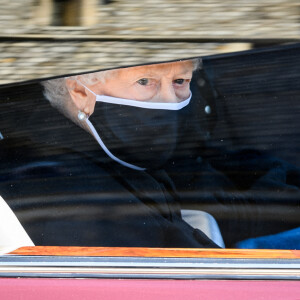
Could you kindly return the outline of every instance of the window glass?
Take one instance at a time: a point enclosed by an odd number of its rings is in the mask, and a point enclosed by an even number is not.
[[[1,87],[0,132],[0,194],[14,212],[35,245],[159,247],[196,248],[254,248],[299,249],[300,150],[298,117],[299,105],[299,44],[238,53],[104,71]]]
[[[36,278],[27,285],[34,292],[40,280],[59,278],[61,288],[67,287],[60,278],[96,278],[95,286],[101,284],[100,279],[131,279],[114,281],[127,286],[136,279],[153,279],[150,289],[158,279],[181,279],[183,285],[193,284],[200,292],[208,294],[199,284],[205,279],[217,285],[243,279],[255,281],[268,280],[285,283],[299,278],[299,231],[299,100],[299,3],[295,1],[238,1],[108,0],[0,0],[0,277],[3,285],[14,283],[14,278]]]

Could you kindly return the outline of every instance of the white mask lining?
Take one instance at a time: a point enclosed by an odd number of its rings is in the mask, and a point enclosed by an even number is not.
[[[129,100],[127,99],[108,96],[102,95],[96,95],[96,101],[101,102],[103,102],[113,104],[117,104],[122,105],[131,106],[148,109],[170,110],[179,110],[183,108],[188,105],[192,96],[192,94],[190,91],[190,97],[185,100],[181,102],[177,103],[178,102],[174,103],[164,102],[165,103],[157,102],[149,102],[143,101]]]
[[[117,162],[124,166],[135,170],[142,171],[146,170],[146,168],[142,168],[126,162],[121,160],[112,154],[109,150],[105,145],[100,137],[97,132],[95,128],[90,121],[86,118],[85,120],[91,131],[94,137],[98,143],[108,156],[110,157]]]
[[[109,96],[103,95],[98,95],[91,90],[80,82],[78,80],[78,82],[93,94],[96,96],[96,101],[101,102],[113,104],[123,105],[136,107],[148,109],[171,110],[179,110],[183,108],[189,104],[192,96],[192,94],[190,91],[190,95],[186,100],[179,102],[151,102],[132,100],[128,99]]]

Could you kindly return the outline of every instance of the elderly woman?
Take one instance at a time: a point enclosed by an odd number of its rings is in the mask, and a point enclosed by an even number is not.
[[[27,182],[27,189],[18,192],[18,196],[30,200],[30,211],[16,208],[16,213],[35,245],[170,247],[219,247],[201,231],[192,227],[182,219],[176,196],[176,192],[164,168],[174,153],[180,134],[183,119],[181,115],[189,110],[191,97],[190,83],[197,61],[179,61],[176,62],[112,70],[51,80],[43,82],[45,95],[55,109],[48,107],[44,101],[31,114],[31,118],[28,122],[34,125],[30,145],[36,144],[35,151],[22,149],[29,159],[26,165],[33,170]],[[5,199],[13,198],[12,191],[18,191],[9,186],[2,190]]]
[[[201,122],[197,106],[204,100],[195,96],[191,102],[190,82],[193,70],[197,65],[197,61],[186,61],[177,62],[115,70],[51,81],[45,84],[46,94],[51,103],[82,128],[92,135],[99,149],[93,153],[98,159],[102,156],[102,167],[109,166],[109,175],[122,181],[125,188],[148,208],[155,208],[154,219],[147,221],[146,214],[142,217],[152,235],[159,232],[161,236],[148,243],[142,242],[138,245],[150,245],[174,247],[214,246],[201,232],[188,226],[181,218],[178,203],[203,206],[217,218],[222,229],[226,242],[232,245],[237,241],[251,237],[261,236],[289,229],[294,225],[279,224],[277,228],[271,228],[269,222],[265,225],[265,211],[262,204],[268,202],[267,194],[284,190],[286,203],[293,203],[293,195],[289,190],[289,186],[298,186],[290,179],[295,177],[287,174],[298,174],[299,170],[277,159],[255,150],[247,149],[231,153],[223,149],[214,149],[204,142],[203,148],[199,149],[201,128],[193,128],[192,118],[196,117],[196,122]],[[275,176],[278,164],[286,176]],[[161,226],[158,231],[151,227],[158,222]],[[262,187],[266,194],[257,193],[257,187]],[[132,222],[132,228],[141,228],[140,224],[136,226]],[[288,207],[292,215],[294,209]],[[105,165],[103,159],[104,152],[106,159]],[[136,215],[132,220],[138,220]],[[209,155],[204,154],[211,151]]]
[[[198,63],[194,61],[180,61],[169,63],[134,67],[56,79],[44,82],[43,92],[50,101],[45,101],[38,92],[35,97],[23,91],[20,103],[28,108],[21,121],[18,113],[14,114],[18,123],[22,125],[20,135],[5,139],[0,148],[5,157],[1,162],[0,194],[9,204],[36,245],[121,246],[152,247],[218,247],[195,225],[189,225],[179,206],[200,209],[210,212],[218,220],[227,246],[236,246],[236,242],[252,237],[263,236],[298,227],[299,203],[299,170],[285,162],[255,150],[245,149],[235,152],[229,152],[209,145],[205,127],[205,110],[207,98],[201,98],[201,91],[194,84],[197,79],[190,85],[193,71]],[[276,226],[265,217],[274,194],[284,200],[285,216],[289,215],[290,222],[285,222],[280,210],[276,210]],[[26,95],[35,99],[33,105],[22,100]],[[279,240],[282,248],[284,238],[272,237],[270,241]]]
[[[44,83],[46,96],[54,106],[77,124],[93,135],[101,147],[112,159],[125,166],[137,170],[153,169],[159,167],[170,158],[175,148],[180,128],[179,117],[181,110],[189,104],[191,98],[190,85],[193,69],[197,66],[198,60],[191,61],[184,61],[128,68],[101,72],[48,81]]]

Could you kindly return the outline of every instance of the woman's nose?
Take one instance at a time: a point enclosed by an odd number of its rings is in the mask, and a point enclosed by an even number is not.
[[[161,101],[163,102],[174,103],[178,102],[177,96],[174,89],[173,84],[162,84],[161,86],[160,93]]]

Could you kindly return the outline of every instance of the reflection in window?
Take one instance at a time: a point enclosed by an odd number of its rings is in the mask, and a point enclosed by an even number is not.
[[[87,1],[79,0],[40,0],[36,12],[36,18],[38,22],[43,25],[60,26],[89,26],[95,24],[97,21],[96,13],[98,4],[97,0],[85,0]]]
[[[0,193],[15,213],[35,245],[115,246],[206,248],[210,247],[279,248],[299,249],[299,191],[300,183],[298,107],[299,86],[298,82],[299,46],[286,46],[278,50],[252,51],[241,54],[218,57],[203,58],[201,65],[197,59],[111,70],[62,78],[11,88],[2,89],[1,110],[5,115],[0,122],[3,138],[0,142],[1,155],[0,166]]]
[[[55,26],[74,26],[79,25],[79,23],[80,1],[76,0],[53,0],[53,4],[52,25]]]

